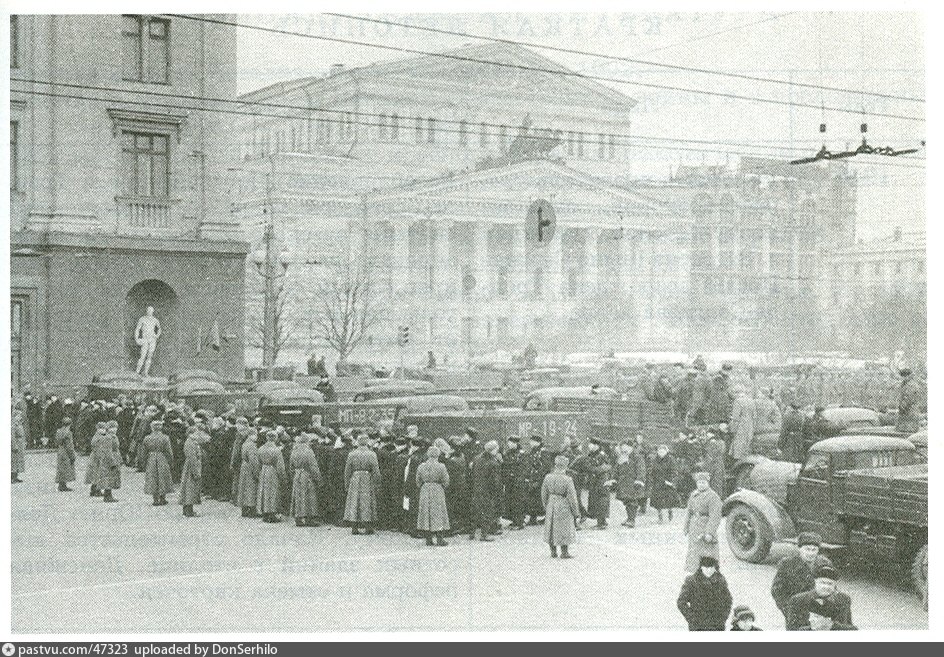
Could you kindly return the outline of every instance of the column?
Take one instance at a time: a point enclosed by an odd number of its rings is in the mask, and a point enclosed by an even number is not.
[[[585,256],[584,260],[585,282],[586,288],[584,293],[586,297],[595,295],[598,289],[599,282],[598,243],[600,232],[599,228],[592,227],[584,230],[584,249]]]
[[[639,234],[639,247],[637,251],[637,266],[638,284],[635,288],[639,291],[635,296],[636,302],[639,309],[639,336],[641,340],[646,341],[650,340],[652,336],[652,326],[654,314],[653,265],[653,245],[654,239],[652,233],[645,232]]]
[[[622,283],[622,289],[626,295],[634,294],[636,290],[636,280],[637,276],[635,259],[637,234],[624,228],[621,235],[620,242],[620,263]]]
[[[393,291],[395,297],[401,297],[407,294],[410,276],[409,241],[409,222],[401,219],[393,221],[393,248],[391,256],[391,275],[393,279]]]
[[[527,258],[526,235],[524,223],[517,223],[512,226],[512,237],[511,260],[509,264],[509,296],[515,303],[510,304],[511,311],[509,317],[511,338],[525,345],[528,335],[527,326],[530,320],[529,305],[525,302],[528,298],[527,289]]]
[[[449,266],[449,257],[451,222],[443,220],[438,220],[435,225],[434,254],[434,273],[436,281],[436,296],[441,299],[449,298],[453,290],[451,272]]]
[[[562,271],[562,249],[563,231],[559,225],[558,229],[552,240],[545,247],[546,286],[545,293],[545,298],[556,302],[561,299]]]
[[[488,240],[490,227],[489,223],[482,221],[477,221],[474,226],[473,274],[476,282],[476,296],[480,299],[487,299],[490,295],[490,287],[488,260]]]
[[[769,294],[770,290],[771,258],[771,230],[769,225],[764,225],[762,235],[762,255],[761,262],[762,284],[762,294]]]

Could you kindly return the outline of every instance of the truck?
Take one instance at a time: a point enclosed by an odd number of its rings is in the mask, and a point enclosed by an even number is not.
[[[927,466],[912,442],[903,438],[879,435],[843,435],[819,441],[811,447],[803,465],[767,459],[757,461],[742,487],[724,500],[722,510],[725,519],[728,544],[736,557],[749,562],[759,563],[766,559],[774,542],[794,542],[799,531],[815,531],[823,537],[824,550],[834,556],[898,569],[909,574],[918,592],[927,604],[928,523]]]

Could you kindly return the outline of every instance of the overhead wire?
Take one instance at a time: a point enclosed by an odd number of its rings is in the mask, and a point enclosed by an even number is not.
[[[607,82],[719,97],[734,100],[771,104],[782,106],[818,109],[819,105],[804,103],[700,89],[657,84],[581,73],[563,68],[556,69],[474,58],[454,53],[445,53],[369,42],[281,29],[183,14],[161,14],[164,16],[267,32],[287,36],[295,36],[335,43],[341,43],[445,59],[548,74],[572,77],[601,82]],[[925,122],[925,118],[899,114],[883,113],[875,113],[874,116],[919,122]],[[832,111],[843,113],[858,114],[858,109],[839,107],[827,107]]]

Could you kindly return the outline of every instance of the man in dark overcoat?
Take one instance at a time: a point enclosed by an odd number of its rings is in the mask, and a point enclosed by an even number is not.
[[[829,559],[819,554],[821,545],[821,537],[814,532],[800,532],[797,541],[798,549],[797,553],[783,558],[778,565],[771,589],[771,594],[777,606],[784,615],[785,622],[789,622],[789,609],[790,601],[793,596],[813,589],[815,584],[813,573],[814,569],[822,565],[832,565]]]
[[[504,515],[511,523],[511,530],[517,530],[523,528],[525,512],[526,484],[523,469],[525,463],[520,446],[520,442],[518,436],[512,436],[507,439],[507,446],[502,458],[502,468],[505,511]]]
[[[502,481],[501,465],[498,455],[499,448],[497,441],[488,441],[485,445],[485,450],[473,459],[471,469],[472,512],[470,540],[475,540],[476,529],[479,531],[481,541],[492,541],[489,535],[497,525],[498,511]]]
[[[688,623],[689,631],[724,631],[724,626],[732,607],[732,597],[726,580],[719,570],[717,560],[710,556],[702,556],[697,570],[686,577],[677,601],[678,608]]]

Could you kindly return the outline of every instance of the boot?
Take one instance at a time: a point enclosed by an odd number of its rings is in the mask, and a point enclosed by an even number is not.
[[[61,481],[58,485],[58,491],[63,492],[73,491],[72,490],[72,489],[68,487],[66,483]]]
[[[554,544],[550,544],[551,556],[553,558],[557,558],[558,556],[558,552],[557,548]]]
[[[295,523],[297,527],[300,527],[305,526],[305,519],[302,517],[299,517],[295,518]]]
[[[431,535],[426,537],[426,545],[429,546],[433,546],[434,544],[432,536]]]
[[[570,555],[568,546],[566,545],[562,545],[561,548],[561,558],[563,559],[567,559],[572,558],[572,555]]]
[[[113,497],[111,489],[105,489],[103,499],[104,502],[108,503],[113,502],[117,502],[117,500]]]
[[[92,484],[90,491],[90,496],[93,497],[101,497],[102,495],[101,491],[97,486],[93,485]]]
[[[365,526],[365,534],[368,535],[372,535],[376,532],[373,528],[371,523],[367,523]]]
[[[469,540],[475,540],[476,536],[476,530],[473,528],[469,535]],[[482,535],[483,539],[485,536],[484,532],[483,531]]]
[[[444,546],[448,545],[448,542],[444,540],[444,539],[441,532],[440,532],[436,534],[436,545],[439,546]]]
[[[359,535],[359,525],[355,524],[352,528],[352,535]]]
[[[673,512],[672,508],[670,508],[666,511],[668,511],[668,520],[671,521],[673,520]]]
[[[250,511],[249,507],[242,507],[241,512],[241,517],[246,518],[250,517]]]
[[[317,527],[320,526],[315,517],[310,516],[306,518],[306,522],[307,526],[313,527]]]
[[[166,497],[165,495],[161,495],[159,496],[158,505],[160,506],[167,505],[168,501],[167,503]]]
[[[489,535],[483,531],[481,535],[480,541],[483,542],[493,542],[494,540],[493,538],[489,537]]]
[[[159,506],[161,505],[160,500],[160,495],[153,495],[153,500],[152,505],[155,506]]]
[[[193,505],[183,505],[183,517],[196,517],[193,507]]]
[[[11,483],[21,483],[24,481],[23,480],[19,478],[17,473],[11,473]]]

